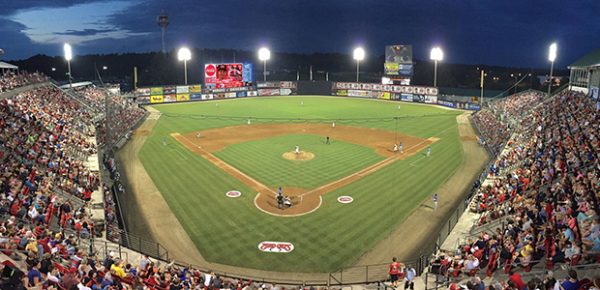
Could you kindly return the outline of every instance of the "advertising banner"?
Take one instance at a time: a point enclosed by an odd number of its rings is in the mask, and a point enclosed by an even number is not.
[[[232,63],[225,63],[221,64],[205,64],[204,72],[205,78],[205,86],[210,89],[217,88],[228,88],[249,86],[252,85],[252,64]]]
[[[189,86],[177,86],[176,89],[177,94],[188,93],[189,93]]]
[[[138,88],[136,91],[136,95],[141,96],[149,96],[150,94],[150,88]]]
[[[172,94],[176,94],[177,92],[176,87],[172,86],[166,86],[164,87],[163,88],[163,94],[165,95]]]
[[[288,81],[283,81],[281,82],[280,83],[280,87],[286,89],[293,89],[297,88],[297,86],[296,82]]]
[[[256,91],[248,91],[247,94],[247,96],[258,96],[258,92]]]
[[[164,100],[162,95],[154,95],[150,97],[150,103],[163,103],[163,99]]]
[[[257,84],[257,88],[280,88],[281,86],[280,82],[258,82]]]
[[[384,65],[384,71],[386,75],[399,75],[399,63],[389,62],[385,62]]]
[[[370,97],[370,93],[369,91],[357,90],[348,90],[348,96],[355,97]]]
[[[142,104],[146,104],[150,103],[150,96],[140,96],[142,97],[138,97],[136,101],[138,102],[136,103]]]
[[[175,94],[167,94],[169,95],[164,95],[164,101],[162,102],[176,102],[177,100],[177,95]]]
[[[239,91],[241,92],[236,92],[236,97],[245,97],[247,96],[247,92],[245,91]]]
[[[259,89],[258,91],[258,95],[261,96],[277,96],[280,94],[280,90],[278,89]]]
[[[390,92],[382,92],[381,97],[383,99],[387,99],[388,101],[391,97],[390,94],[391,96]]]
[[[481,108],[479,104],[477,104],[467,103],[467,109],[470,110],[479,111]]]
[[[177,102],[182,102],[189,101],[190,99],[190,94],[185,93],[183,94],[177,94]]]
[[[201,93],[201,85],[191,85],[193,86],[189,86],[189,92],[192,93]]]
[[[189,95],[190,100],[201,100],[202,98],[202,94],[198,93],[193,93]]]
[[[400,98],[402,101],[411,102],[413,101],[413,95],[411,94],[401,94],[401,97]]]
[[[397,93],[418,94],[437,96],[438,94],[438,89],[434,87],[409,86],[403,85],[383,85],[379,84],[357,83],[352,83],[338,82],[333,85],[335,90],[340,89],[368,90],[385,91]]]
[[[163,88],[161,87],[154,87],[150,88],[150,95],[163,95]]]
[[[424,102],[427,103],[437,103],[437,96],[435,96],[425,95],[424,98]]]
[[[288,88],[281,88],[280,91],[280,95],[285,96],[292,95],[293,92],[292,89]]]
[[[591,98],[594,99],[598,99],[599,97],[599,87],[594,86],[590,86],[590,90],[589,93]]]
[[[346,90],[337,90],[336,93],[337,96],[348,96],[348,91]]]
[[[456,104],[454,102],[442,100],[438,100],[438,104],[444,106],[454,108],[456,107]]]

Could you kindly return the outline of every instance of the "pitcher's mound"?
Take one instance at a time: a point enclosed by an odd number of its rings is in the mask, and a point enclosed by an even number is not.
[[[315,157],[314,153],[305,151],[301,151],[297,154],[293,151],[289,151],[291,152],[286,152],[282,154],[283,158],[284,158],[288,160],[294,160],[305,161],[313,159]]]

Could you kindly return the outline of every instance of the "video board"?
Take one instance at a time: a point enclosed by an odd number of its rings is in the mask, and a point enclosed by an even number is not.
[[[251,86],[253,81],[252,78],[252,64],[246,63],[222,63],[220,64],[205,64],[204,70],[205,80],[205,87],[209,89],[231,88],[240,87]]]
[[[384,70],[386,75],[393,76],[400,76],[409,77],[413,75],[412,45],[390,45],[385,47],[385,57]]]

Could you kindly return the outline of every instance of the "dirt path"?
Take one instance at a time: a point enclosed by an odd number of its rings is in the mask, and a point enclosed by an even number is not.
[[[423,139],[407,135],[369,128],[364,128],[348,126],[339,126],[333,127],[328,124],[262,124],[258,125],[244,125],[194,132],[184,135],[172,132],[171,136],[191,151],[196,153],[258,192],[254,200],[255,206],[264,213],[282,217],[295,217],[304,215],[314,212],[321,206],[323,195],[350,184],[391,164],[395,161],[410,157],[438,140],[437,138]],[[222,160],[212,154],[232,144],[262,139],[271,137],[299,133],[320,135],[373,148],[379,154],[387,158],[342,178],[314,189],[302,191],[283,188],[286,195],[290,196],[293,206],[285,209],[278,207],[276,190],[270,188]],[[401,144],[405,147],[404,152],[393,152],[393,144]]]
[[[206,266],[207,262],[203,257],[170,208],[146,171],[138,157],[139,152],[147,138],[148,134],[156,124],[160,116],[160,112],[151,107],[146,107],[150,114],[141,126],[133,132],[131,140],[118,152],[118,157],[125,169],[124,173],[128,182],[128,193],[132,193],[125,210],[132,210],[126,214],[128,219],[129,231],[140,236],[147,235],[168,249],[170,259]]]
[[[382,240],[373,248],[357,260],[353,265],[365,265],[390,262],[392,257],[396,256],[401,261],[410,261],[416,259],[420,254],[414,250],[430,243],[437,238],[437,228],[448,220],[448,216],[453,212],[457,205],[464,198],[464,194],[471,185],[486,164],[489,157],[485,149],[478,145],[475,134],[471,126],[469,118],[470,113],[465,113],[457,116],[458,127],[464,154],[463,161],[452,176],[437,190],[439,197],[439,206],[434,212],[432,199],[427,199],[417,208],[413,211],[405,221],[386,238]]]

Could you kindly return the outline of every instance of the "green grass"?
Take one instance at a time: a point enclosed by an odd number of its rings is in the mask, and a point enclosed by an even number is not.
[[[279,186],[312,189],[356,172],[385,158],[376,154],[373,149],[337,140],[330,144],[325,144],[325,137],[314,135],[285,135],[231,145],[214,154],[218,157],[273,189]],[[297,161],[283,159],[282,154],[293,150],[297,144],[301,144],[301,150],[315,153],[315,158],[307,161]]]
[[[348,266],[402,223],[409,213],[425,200],[429,200],[434,191],[459,167],[463,157],[455,117],[461,112],[445,110],[430,106],[357,99],[317,97],[267,97],[156,106],[163,114],[139,154],[141,161],[173,211],[207,260],[220,263],[266,270],[310,272],[329,272]],[[324,196],[322,205],[316,212],[297,218],[277,218],[258,211],[253,204],[255,192],[199,156],[189,151],[171,138],[167,147],[162,145],[162,138],[172,132],[186,133],[193,131],[242,124],[246,121],[224,116],[247,116],[266,118],[321,118],[325,123],[332,119],[391,117],[387,120],[365,121],[337,121],[346,125],[377,128],[426,138],[434,136],[442,139],[432,145],[432,156],[425,159],[421,153],[397,162],[359,180]],[[238,166],[250,171],[253,165],[260,168],[270,167],[266,156],[250,153],[253,162],[244,161],[237,149],[255,152],[261,140],[232,146],[217,154],[235,164],[230,158],[240,159]],[[261,253],[256,247],[260,241],[287,241],[295,244],[295,250],[288,254]],[[274,168],[275,173],[264,172],[264,181],[273,185],[280,183],[312,182],[310,176],[295,178],[293,174],[278,174]],[[343,205],[336,202],[338,195],[349,195],[355,198],[354,203]],[[224,193],[234,189],[242,191],[242,197],[234,199],[227,198]],[[261,119],[252,122],[292,122],[291,120]],[[219,118],[204,118],[199,115],[223,116]],[[308,136],[286,136],[290,138],[312,138]],[[361,158],[353,158],[358,163],[367,162]],[[328,171],[315,174],[330,174]],[[265,146],[279,146],[272,143]]]

